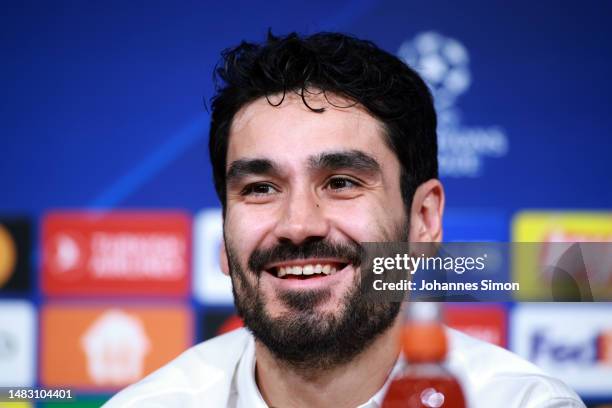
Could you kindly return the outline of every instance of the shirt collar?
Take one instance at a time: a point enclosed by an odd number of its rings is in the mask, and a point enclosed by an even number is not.
[[[268,408],[259,390],[255,380],[255,351],[254,340],[251,335],[246,348],[240,360],[236,374],[236,386],[238,395],[237,404],[237,408]]]
[[[237,402],[237,408],[268,408],[259,390],[255,380],[255,352],[254,339],[251,337],[239,363],[236,374]],[[367,402],[356,408],[378,408],[382,406],[382,402],[391,381],[401,370],[403,366],[403,357],[400,355],[385,383],[378,392],[371,397]]]

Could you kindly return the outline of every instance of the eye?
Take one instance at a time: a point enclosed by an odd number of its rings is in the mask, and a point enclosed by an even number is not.
[[[340,191],[357,187],[360,185],[357,181],[346,177],[333,177],[328,181],[327,186],[330,190],[336,191]]]
[[[247,185],[241,192],[241,195],[246,196],[263,196],[273,194],[279,191],[275,187],[269,184],[265,183],[255,183]]]

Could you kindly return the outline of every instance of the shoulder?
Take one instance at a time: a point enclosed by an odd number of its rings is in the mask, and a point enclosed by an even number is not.
[[[481,401],[502,403],[506,407],[585,407],[579,397],[563,382],[547,374],[531,363],[505,349],[474,338],[452,329],[447,329],[449,340],[449,350],[448,367],[460,380],[473,406],[479,407]]]
[[[121,391],[105,404],[105,408],[126,407],[172,407],[186,407],[194,405],[198,401],[208,401],[210,406],[225,406],[229,394],[233,374],[242,355],[252,337],[246,329],[238,329],[224,335],[219,336],[190,348],[175,359],[143,379]]]

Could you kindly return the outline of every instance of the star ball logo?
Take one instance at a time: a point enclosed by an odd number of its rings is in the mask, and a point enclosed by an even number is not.
[[[483,162],[484,157],[501,158],[508,153],[509,146],[506,134],[499,126],[478,127],[462,125],[461,111],[456,105],[459,96],[468,90],[473,79],[469,69],[470,58],[467,48],[459,41],[433,31],[418,34],[414,39],[403,42],[397,53],[398,57],[418,72],[424,79],[433,93],[439,122],[438,131],[439,164],[441,176],[456,177],[476,177],[482,174]]]

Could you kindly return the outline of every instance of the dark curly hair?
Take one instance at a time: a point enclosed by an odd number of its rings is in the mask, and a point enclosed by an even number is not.
[[[395,56],[377,47],[374,43],[339,33],[320,33],[304,37],[294,33],[280,38],[269,33],[265,44],[255,44],[246,42],[222,52],[222,60],[215,70],[216,95],[212,99],[212,114],[209,137],[209,152],[212,165],[215,188],[225,212],[226,200],[226,161],[230,128],[235,114],[248,103],[265,96],[270,104],[276,106],[282,103],[287,92],[295,92],[302,96],[303,103],[314,112],[323,112],[325,108],[316,108],[309,105],[304,94],[310,90],[342,96],[364,107],[384,125],[387,144],[397,156],[401,165],[400,187],[406,210],[410,210],[413,194],[418,186],[429,179],[438,177],[436,118],[431,93],[419,75]],[[268,97],[279,94],[281,98],[272,100]]]

